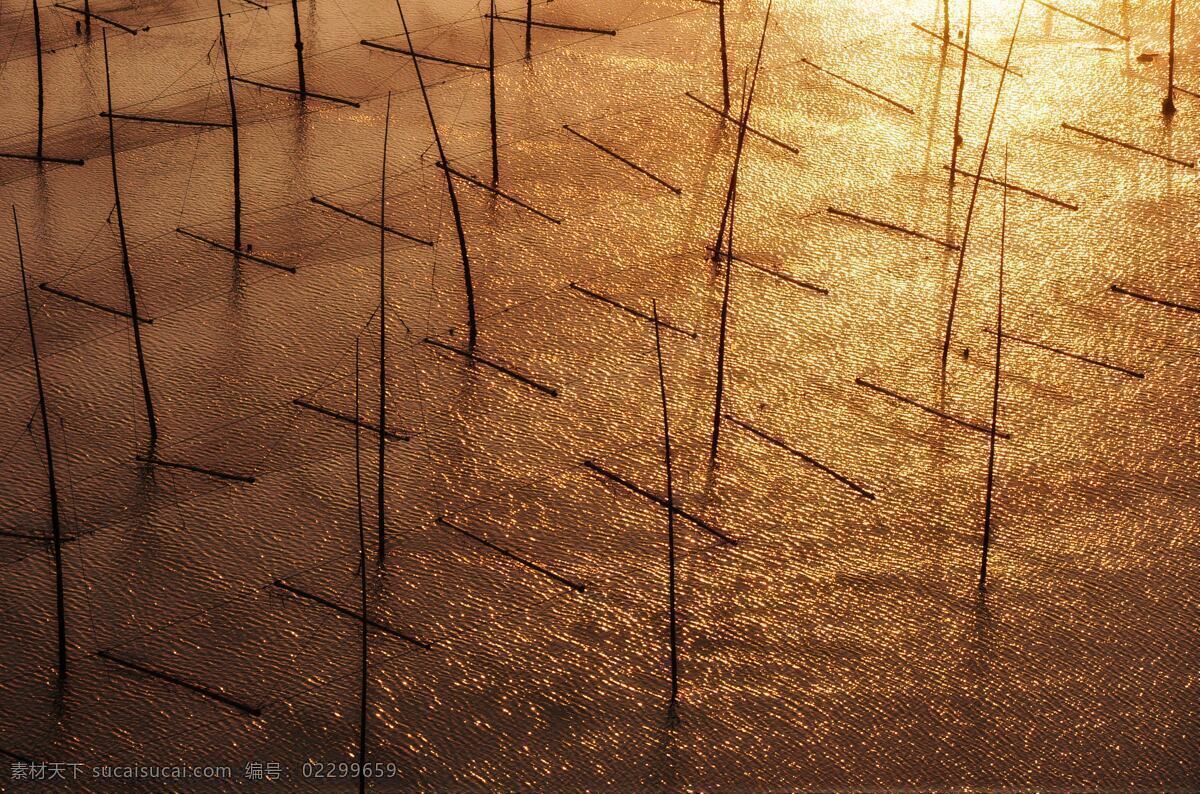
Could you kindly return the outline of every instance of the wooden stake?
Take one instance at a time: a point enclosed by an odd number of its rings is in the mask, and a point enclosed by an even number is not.
[[[241,205],[240,160],[238,124],[236,105],[221,0],[217,0],[223,58],[227,81],[227,88],[232,134],[233,180],[234,192],[234,233],[233,246],[237,257],[242,248],[241,241]]]
[[[716,391],[710,459],[713,464],[717,462],[725,380],[725,361],[728,315],[732,284],[732,276],[734,268],[733,247],[735,206],[731,205],[728,237],[725,275],[720,324],[717,369]],[[736,186],[733,200],[736,202]]]
[[[358,622],[364,622],[362,615],[329,599],[314,593],[299,588],[283,580],[274,580],[272,586],[301,598],[329,609],[340,615],[350,618]],[[366,625],[380,633],[400,639],[423,649],[428,649],[432,647],[430,643],[424,642],[408,635],[401,631],[368,617],[365,621]]]
[[[364,39],[360,40],[360,44],[371,48],[405,55],[414,56],[419,59],[439,63],[483,71],[488,69],[487,64],[477,64],[415,51],[410,48],[402,48],[385,45]]]
[[[551,571],[545,567],[498,545],[450,521],[443,516],[439,516],[436,520],[439,524],[453,530],[474,541],[527,568],[543,575],[578,592],[583,592],[587,588],[584,584],[575,582]]]
[[[456,177],[472,185],[488,192],[528,211],[556,225],[561,225],[562,220],[540,210],[528,203],[514,196],[484,182],[468,174],[451,167],[438,161],[437,167],[447,169]]]
[[[303,50],[304,46],[302,38],[298,9],[298,0],[292,0],[296,56],[297,60],[299,93],[302,99],[307,96],[303,54]]]
[[[499,171],[496,92],[495,69],[495,0],[491,0],[489,20],[489,68],[490,126],[492,150],[492,187],[499,187]]]
[[[781,439],[774,436],[762,430],[747,422],[727,413],[723,418],[769,444],[785,451],[811,465],[847,487],[859,495],[873,501],[876,495],[852,480]]]
[[[1046,2],[1046,0],[1033,0],[1038,4],[1049,10],[1063,15],[1084,25],[1100,31],[1126,42],[1130,41],[1130,37],[1128,36],[1066,11],[1059,7]]]
[[[191,472],[226,481],[253,484],[256,480],[255,476],[228,472],[183,462],[165,460],[154,456],[136,455],[135,460],[156,466]]]
[[[731,105],[729,77],[729,67],[727,47],[725,0],[718,0],[719,33],[723,92],[723,110],[725,114],[729,113]]]
[[[442,169],[445,176],[458,238],[464,278],[468,316],[469,333],[468,352],[474,353],[477,341],[477,326],[473,285],[466,239],[460,209],[452,176],[448,169]],[[420,68],[417,57],[413,53],[412,60],[438,151],[440,162],[449,165],[451,161],[446,155]],[[411,35],[399,0],[395,0],[410,52],[414,52]]]
[[[61,298],[111,314],[128,318],[134,317],[129,311],[108,306],[59,289],[43,282],[39,284],[38,288]],[[154,319],[145,317],[137,317],[138,323],[152,324]]]
[[[377,222],[325,200],[317,196],[313,196],[309,199],[313,202],[343,216],[359,221],[370,226],[378,226]],[[416,237],[394,228],[389,227],[385,230],[392,234],[425,246],[432,247],[434,242]]]
[[[52,531],[52,543],[55,573],[56,609],[58,632],[58,676],[60,684],[64,682],[67,672],[67,651],[62,549],[63,538],[61,529],[60,510],[46,400],[38,350],[32,317],[17,214],[14,206],[12,210],[28,330],[30,338],[43,432],[50,504]]]
[[[1155,297],[1150,295],[1135,291],[1117,284],[1112,284],[1109,289],[1115,293],[1120,294],[1144,301],[1196,314],[1200,314],[1200,306],[1187,305],[1176,301]]]
[[[968,244],[968,240],[982,174],[984,173],[988,149],[1003,89],[1008,72],[1007,67],[1011,60],[1023,15],[1025,0],[1021,1],[1005,61],[1005,70],[1000,73],[996,95],[980,155],[964,225],[963,237],[959,247],[959,254],[942,350],[941,366],[943,374],[946,369],[951,341],[953,324]],[[952,161],[952,173],[954,166]]]
[[[660,328],[657,315],[657,301],[653,300],[653,309],[657,362],[663,416],[664,434],[664,455],[666,475],[666,494],[668,525],[668,566],[669,570],[668,587],[670,634],[670,661],[671,683],[669,709],[668,713],[671,718],[675,718],[678,698],[678,672],[675,551],[673,480],[671,442],[666,388],[662,353]]]
[[[153,117],[122,113],[115,113],[101,112],[100,117],[106,117],[110,116],[117,119],[161,124],[204,127],[209,128],[228,128],[232,126],[227,123]]]
[[[379,428],[386,428],[386,301],[385,256],[386,226],[386,187],[388,142],[390,122],[391,95],[389,91],[386,107],[381,176],[379,266],[379,311],[380,332],[379,387]],[[386,516],[385,493],[385,469],[386,459],[384,434],[380,432],[378,442],[378,472],[377,495],[378,533],[378,551],[381,565],[385,549],[385,524]],[[356,435],[359,428],[356,423]]]
[[[43,157],[44,151],[44,89],[43,58],[39,12],[37,0],[32,0],[33,21],[35,37],[36,62],[38,89],[38,115],[37,148],[36,156],[40,161]]]
[[[131,322],[149,432],[149,445],[152,453],[156,445],[158,436],[157,426],[141,337],[136,288],[130,262],[120,197],[112,106],[111,84],[107,44],[107,31],[102,29],[102,36],[105,66],[106,88],[106,97],[109,115],[108,119],[112,181],[122,260],[122,265]]]
[[[724,237],[731,209],[734,191],[750,119],[750,115],[765,44],[765,40],[773,4],[772,0],[768,4],[765,16],[749,91],[746,95],[744,107],[738,130],[738,137],[733,168],[731,172],[726,198],[717,238],[712,250],[712,260],[714,264],[718,263],[722,254]]]
[[[598,141],[577,131],[568,124],[564,124],[562,128],[606,154],[669,190],[677,195],[682,194],[682,189],[674,185],[645,168]]]
[[[664,508],[668,508],[670,504],[664,496],[651,492],[625,477],[590,460],[583,460],[580,465],[609,481],[620,485],[635,494],[655,503]],[[669,508],[678,516],[727,544],[736,545],[738,541],[717,528],[707,521],[676,505]]]
[[[1065,129],[1108,143],[1133,151],[1148,155],[1162,160],[1188,168],[1195,169],[1197,165],[1196,161],[1189,161],[1176,158],[1117,139],[1063,122],[1060,126]]]
[[[801,58],[800,62],[840,82],[847,84],[884,102],[910,115],[915,115],[916,111],[906,105],[862,84],[834,72],[813,62],[806,58]]]
[[[559,397],[559,390],[555,387],[545,385],[509,367],[491,360],[482,356],[453,346],[431,337],[426,337],[422,342],[467,359],[473,364],[481,364],[491,368],[554,398]]]
[[[55,2],[54,6],[67,12],[75,14],[84,17],[89,35],[90,31],[91,19],[94,18],[110,26],[135,36],[140,32],[139,28],[128,26],[108,17],[90,12],[89,7],[89,3],[85,2],[85,10],[80,10],[60,2]],[[150,29],[146,26],[145,30]]]
[[[533,0],[527,0],[526,17],[525,55],[526,60],[531,59],[532,35],[532,12]],[[493,10],[493,18],[494,16],[494,8]]]
[[[123,658],[105,650],[98,650],[96,656],[123,667],[134,670],[147,676],[179,686],[200,695],[224,704],[250,716],[258,717],[262,715],[262,706],[255,706],[225,694],[223,690],[189,681],[169,672],[150,667],[134,661]]]
[[[355,425],[376,433],[380,432],[379,427],[372,423],[311,402],[302,398],[297,398],[292,401],[292,404],[348,424]],[[407,434],[402,434],[386,429],[382,431],[388,441],[411,441],[411,436]]]
[[[972,13],[972,0],[968,0],[965,39],[963,47],[964,53],[960,70],[960,80],[957,93],[956,106],[953,128],[953,143],[951,157],[950,186],[954,187],[957,164],[958,152],[963,143],[960,133],[961,114],[968,62],[967,54],[970,48]],[[947,31],[947,42],[949,35]]]
[[[1176,5],[1176,0],[1171,0],[1170,7],[1169,34],[1168,86],[1167,94],[1162,104],[1162,111],[1164,115],[1169,117],[1177,111],[1173,100],[1174,88],[1175,56]]]
[[[908,405],[928,414],[986,435],[991,432],[988,427],[979,423],[960,418],[939,409],[926,405],[892,390],[867,381],[860,377],[855,379],[855,384],[875,392],[884,395],[901,403]],[[1011,434],[1002,430],[996,430],[994,435],[1006,440],[1011,438]]]
[[[964,57],[969,56],[998,69],[1004,69],[1003,64],[994,61],[974,51],[966,52],[961,45],[951,42],[947,42],[941,35],[934,31],[924,27],[916,23],[911,23],[913,28],[925,34],[942,42],[944,48],[948,46],[953,49],[964,52]],[[1023,77],[1022,73],[1015,69],[1011,68],[1007,70],[1013,75],[1019,77]]]
[[[364,768],[366,757],[368,699],[368,643],[367,584],[364,518],[362,496],[360,428],[356,423],[354,435],[355,479],[359,550],[360,597],[361,623],[360,716],[358,758],[359,771],[358,780],[360,794],[365,791],[365,777]],[[355,412],[356,416],[360,414],[360,343],[356,337],[355,344],[355,375],[354,392]]]
[[[718,351],[716,369],[716,389],[710,457],[710,462],[715,465],[718,455],[720,430],[723,411],[723,402],[725,378],[724,370],[729,306],[730,301],[734,266],[734,222],[736,207],[737,183],[736,177],[737,167],[735,160],[734,177],[730,187],[730,199],[728,203],[728,224],[726,242],[726,264],[720,322]],[[743,103],[747,105],[743,108],[742,117],[743,124],[748,121],[748,98],[743,79]]]
[[[996,447],[996,431],[999,403],[1002,341],[1004,336],[1003,327],[1003,296],[1008,189],[1004,188],[1002,200],[1002,222],[1001,227],[996,337],[991,428],[986,486],[983,543],[979,587],[981,591],[985,589],[993,507],[995,457]],[[1004,169],[1006,183],[1007,181],[1008,151],[1006,146]]]
[[[710,104],[689,91],[685,91],[685,96],[712,112],[719,117],[739,124],[739,118],[726,112],[722,112],[720,108]],[[793,154],[799,154],[798,148],[764,132],[753,127],[749,127],[749,132]]]
[[[649,322],[653,322],[652,316],[640,310],[622,303],[611,297],[579,285],[574,282],[570,282],[567,287],[593,299],[614,307],[630,315]],[[695,340],[698,335],[694,332],[683,328],[668,321],[660,321],[661,325],[669,330],[685,335]]]
[[[948,250],[956,251],[960,250],[961,246],[890,222],[861,215],[857,213],[843,210],[831,206],[825,211],[835,216],[863,223],[934,243]]]
[[[191,232],[178,226],[176,232],[191,239],[201,242],[213,248],[233,254],[241,260],[245,260],[257,263],[293,274],[297,273],[297,267],[280,263],[252,254],[242,251],[215,240]]]
[[[613,29],[585,27],[540,21],[533,21],[528,18],[524,20],[501,14],[495,14],[495,19],[505,22],[545,28],[550,29],[597,35],[616,36],[618,32]]]
[[[267,83],[243,77],[233,76],[233,82],[254,86],[258,88],[299,96],[303,99],[312,98],[356,108],[360,107],[360,103],[356,101],[315,92],[300,91],[299,89]]]

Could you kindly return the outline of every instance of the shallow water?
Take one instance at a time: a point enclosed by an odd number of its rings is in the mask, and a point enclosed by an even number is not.
[[[1001,387],[993,532],[986,597],[977,592],[989,437],[855,383],[858,378],[977,425],[990,421],[1003,191],[978,186],[946,375],[940,353],[958,257],[936,241],[961,242],[973,180],[946,181],[961,61],[911,24],[940,31],[939,2],[775,2],[751,124],[787,145],[748,135],[738,184],[737,255],[795,280],[734,266],[724,409],[854,482],[874,500],[732,422],[723,423],[718,466],[708,464],[722,278],[703,254],[715,237],[736,145],[735,129],[685,95],[721,101],[715,7],[689,0],[562,0],[534,6],[539,20],[618,31],[615,37],[536,28],[527,63],[522,25],[496,23],[501,187],[561,224],[456,181],[475,281],[480,353],[558,391],[556,397],[421,341],[466,344],[462,272],[449,199],[410,59],[358,45],[364,38],[404,47],[394,3],[300,3],[309,89],[359,102],[360,108],[237,85],[246,242],[295,274],[232,257],[175,231],[232,240],[230,131],[118,121],[116,141],[126,222],[163,459],[255,477],[253,485],[135,462],[148,440],[129,321],[32,288],[63,505],[70,676],[60,692],[55,671],[54,576],[47,544],[0,535],[0,751],[15,758],[106,765],[226,764],[234,780],[179,783],[187,791],[243,786],[246,763],[281,763],[290,789],[354,788],[354,781],[305,779],[304,762],[353,762],[358,738],[358,622],[272,585],[278,579],[354,610],[359,600],[353,427],[294,404],[296,398],[353,415],[355,338],[362,343],[361,413],[377,422],[379,231],[312,202],[313,196],[376,219],[385,108],[391,95],[387,224],[434,245],[386,236],[388,428],[410,439],[386,442],[387,554],[370,562],[370,617],[431,647],[372,632],[368,760],[396,766],[376,789],[719,789],[1016,787],[1193,789],[1197,787],[1197,544],[1200,336],[1197,314],[1113,293],[1111,284],[1192,307],[1200,305],[1195,249],[1196,170],[1067,131],[1064,122],[1189,162],[1200,152],[1200,101],[1181,93],[1170,125],[1158,113],[1166,78],[1165,45],[1165,5],[1073,0],[1062,8],[1131,36],[1129,44],[1029,2],[1025,8],[983,172],[1044,194],[1078,210],[1009,191],[1005,241],[1005,333]],[[126,306],[111,194],[100,26],[77,38],[71,13],[44,6],[47,155],[87,159],[83,168],[0,159],[0,192],[19,214],[29,279],[115,308]],[[108,35],[115,109],[124,113],[224,123],[228,110],[215,7],[94,0],[92,11],[143,31]],[[9,285],[0,287],[1,531],[50,533],[42,446],[12,228],[0,232]],[[678,504],[739,541],[732,546],[679,519],[680,720],[668,722],[666,511],[581,465],[588,459],[658,494],[665,490],[653,325],[571,287],[572,283],[673,323],[663,334]],[[459,170],[487,179],[490,163],[486,72],[422,62],[447,154]],[[0,151],[33,152],[37,85],[29,5],[0,6]],[[228,2],[226,25],[236,75],[294,86],[291,5]],[[406,3],[418,51],[485,64],[488,28],[478,2]],[[963,95],[961,169],[977,170],[1001,72],[972,58]],[[970,49],[1003,62],[1019,3],[979,0]],[[734,92],[753,61],[766,4],[729,3]],[[204,686],[260,710],[258,717],[96,656],[102,650]],[[362,432],[367,537],[376,536],[376,434]],[[567,123],[681,189],[679,196],[561,129]],[[587,589],[580,593],[437,522],[438,516]],[[1193,26],[1180,24],[1178,85],[1197,86]],[[922,232],[924,240],[829,214],[829,206]],[[913,109],[911,114],[805,65],[804,58]],[[1141,378],[1032,345],[1030,341],[1145,375]],[[525,4],[503,0],[499,12],[521,17]],[[87,791],[128,785],[88,779]]]

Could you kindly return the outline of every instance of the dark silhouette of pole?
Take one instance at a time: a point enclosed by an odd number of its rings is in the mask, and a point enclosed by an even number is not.
[[[1168,116],[1172,115],[1177,111],[1173,100],[1174,88],[1175,56],[1176,5],[1176,0],[1171,0],[1170,6],[1169,37],[1168,82],[1168,89],[1167,94],[1162,104],[1162,113]]]
[[[728,203],[728,222],[725,253],[726,261],[720,324],[717,363],[716,389],[710,459],[715,465],[718,455],[720,430],[723,413],[723,404],[725,377],[725,359],[728,317],[735,257],[734,252],[734,222],[736,206],[737,178],[739,159],[735,158],[734,175],[730,185]],[[743,104],[740,133],[744,133],[749,121],[749,106],[750,98],[743,78]]]
[[[489,25],[489,68],[490,127],[492,150],[492,184],[495,188],[499,183],[499,173],[496,89],[495,72],[495,17],[496,13],[495,0],[491,0],[490,4]]]
[[[360,711],[359,742],[357,761],[359,766],[358,782],[360,794],[365,791],[365,772],[367,732],[368,697],[368,636],[367,629],[370,622],[367,612],[367,587],[365,533],[362,493],[360,433],[362,423],[356,422],[354,434],[355,486],[358,525],[361,627]],[[360,416],[360,342],[356,337],[355,344],[355,375],[354,394],[355,416]]]
[[[302,38],[298,9],[298,0],[292,0],[292,6],[294,26],[295,44],[297,61],[299,94],[302,99],[307,96],[303,53],[304,44]]]
[[[238,123],[236,104],[227,43],[221,0],[217,1],[224,66],[227,80],[227,87],[232,136],[233,178],[234,192],[234,233],[233,246],[236,252],[241,250],[241,207],[240,162]]]
[[[729,67],[727,47],[726,16],[725,0],[718,0],[719,35],[723,92],[723,109],[725,114],[729,114],[731,103],[729,77]]]
[[[527,60],[531,58],[532,40],[532,14],[533,0],[527,0],[526,17],[525,48],[525,57]]]
[[[386,210],[386,184],[388,143],[390,119],[391,95],[389,91],[385,119],[381,176],[381,189],[379,263],[379,305],[380,343],[379,376],[379,428],[377,500],[378,534],[378,552],[382,562],[386,541],[385,534],[386,512],[385,487],[385,467],[386,461],[385,434],[383,430],[387,427],[386,414],[387,407],[386,398],[386,283],[385,272]]]
[[[149,445],[152,451],[157,444],[158,432],[141,336],[136,287],[131,267],[123,218],[122,204],[120,197],[112,104],[110,72],[107,45],[107,32],[103,29],[102,34],[105,68],[111,167],[115,209],[117,219],[122,260],[122,265],[132,330],[144,401],[149,433]]]
[[[950,28],[949,5],[949,0],[942,0],[943,14],[943,49],[947,48],[950,43]],[[967,57],[965,53],[964,51],[964,57]]]
[[[996,329],[996,346],[995,353],[990,437],[985,502],[984,527],[979,587],[981,591],[985,589],[990,542],[993,505],[996,440],[996,430],[998,417],[1001,369],[1001,356],[1003,335],[1003,305],[1007,210],[1008,197],[1007,176],[1008,155],[1006,146],[1004,168],[1006,186],[1002,190],[1002,211]]]
[[[36,60],[38,91],[38,117],[37,148],[36,155],[38,160],[43,159],[44,147],[44,82],[42,45],[39,10],[37,0],[32,0],[33,21],[35,38]]]
[[[966,28],[963,55],[960,71],[960,79],[957,94],[955,114],[953,128],[953,143],[951,155],[950,185],[954,186],[957,164],[958,152],[963,142],[960,132],[962,106],[965,86],[970,47],[972,16],[972,0],[968,0],[967,9]],[[947,27],[947,40],[949,35]]]
[[[477,327],[473,286],[468,249],[460,210],[452,175],[448,167],[443,170],[445,177],[458,239],[463,270],[468,316],[469,333],[468,352],[473,354],[476,348],[477,336]],[[395,0],[405,34],[407,43],[438,151],[440,162],[448,166],[452,163],[446,155],[416,54],[400,1]]]
[[[725,380],[725,364],[728,318],[734,267],[734,220],[736,209],[736,180],[733,187],[729,213],[725,273],[720,323],[717,362],[716,391],[713,421],[713,428],[710,454],[712,463],[716,463],[718,455],[720,430],[722,417]]]
[[[773,4],[772,0],[767,7],[749,91],[745,100],[745,105],[739,126],[734,166],[731,172],[725,203],[718,233],[712,253],[712,262],[719,263],[722,254],[731,205],[733,189],[736,181],[750,119],[750,113],[756,88],[758,76],[765,44],[765,40]]]
[[[63,575],[62,538],[59,503],[46,400],[38,350],[32,317],[17,214],[14,205],[12,212],[17,245],[26,317],[32,352],[44,441],[52,527],[52,543],[55,571],[56,607],[58,634],[58,675],[60,683],[64,680],[67,672],[66,620]]]
[[[666,475],[666,497],[668,524],[668,566],[669,570],[668,583],[671,687],[669,708],[668,712],[670,717],[675,717],[678,697],[678,672],[675,552],[673,477],[671,443],[667,396],[661,342],[661,334],[656,299],[652,302],[654,322],[657,363],[663,416],[664,434],[664,455]]]
[[[1005,61],[1005,67],[1000,74],[996,95],[980,155],[979,163],[974,175],[974,182],[965,220],[963,238],[959,247],[959,254],[944,337],[941,364],[944,373],[947,365],[953,325],[971,226],[980,183],[983,175],[990,141],[1006,77],[1009,73],[1008,68],[1018,35],[1026,0],[1021,1]]]

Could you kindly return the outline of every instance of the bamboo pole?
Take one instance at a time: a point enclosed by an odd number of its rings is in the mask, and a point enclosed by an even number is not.
[[[422,60],[482,71],[486,71],[488,67],[484,64],[479,64],[415,51],[409,48],[395,47],[364,39],[358,43],[363,46],[404,55],[414,56]]]
[[[731,173],[718,234],[712,253],[712,260],[714,264],[719,262],[724,247],[723,243],[731,207],[732,195],[740,167],[740,163],[750,119],[750,114],[755,93],[765,44],[766,36],[774,0],[768,2],[749,91],[746,96],[745,106],[739,126],[734,165]]]
[[[1114,283],[1110,285],[1110,290],[1115,293],[1123,295],[1147,302],[1195,314],[1200,314],[1200,306],[1194,306],[1167,299],[1157,297],[1133,290]]]
[[[468,249],[460,210],[452,175],[448,169],[442,169],[445,176],[458,239],[463,270],[468,316],[469,333],[468,352],[473,355],[475,351],[477,339],[477,326],[474,294]],[[395,0],[415,70],[441,162],[447,165],[451,162],[447,156],[439,133],[426,86],[422,76],[400,0]]]
[[[502,14],[496,14],[495,18],[500,21],[555,30],[610,36],[616,36],[619,31],[609,28],[598,28],[540,21],[533,21],[528,18],[526,20]]]
[[[531,58],[532,42],[532,12],[533,0],[527,0],[526,7],[526,22],[525,45],[525,57],[527,61]]]
[[[452,346],[432,337],[425,337],[422,342],[467,359],[473,364],[481,364],[501,373],[554,398],[559,396],[558,387],[548,386],[509,367],[474,353]]]
[[[606,468],[592,460],[583,460],[580,465],[607,480],[617,484],[637,495],[655,503],[664,508],[669,508],[677,515],[702,530],[717,538],[723,543],[731,545],[736,545],[738,541],[702,518],[676,505],[671,506],[665,497],[640,486],[636,483],[616,472]]]
[[[1008,189],[1003,189],[997,309],[996,342],[992,397],[991,428],[986,485],[984,527],[979,587],[982,592],[986,587],[987,567],[992,525],[996,439],[996,430],[999,406],[1002,340],[1004,336],[1003,327],[1003,301]],[[1008,151],[1006,146],[1004,167],[1005,181],[1007,182]]]
[[[736,204],[736,183],[729,212],[726,264],[720,322],[718,352],[716,368],[717,372],[716,389],[710,459],[714,465],[718,457],[720,431],[723,409],[723,402],[725,387],[725,363],[728,317],[734,266],[733,250],[734,228],[734,220]]]
[[[52,543],[55,573],[56,611],[58,632],[57,663],[58,676],[60,684],[64,681],[67,673],[67,653],[65,603],[63,578],[62,539],[60,510],[45,392],[31,310],[17,214],[14,205],[12,212],[18,255],[27,324],[30,340],[43,432],[49,493],[52,531]]]
[[[112,181],[122,260],[122,266],[133,335],[149,433],[149,444],[151,451],[155,448],[158,437],[157,425],[142,343],[137,298],[137,292],[131,267],[120,197],[112,106],[111,83],[107,44],[107,30],[102,30],[105,71]]]
[[[1063,121],[1060,126],[1065,129],[1111,144],[1119,146],[1126,149],[1157,158],[1161,160],[1188,168],[1194,169],[1198,166],[1195,160],[1188,161],[1177,158],[1148,149],[1108,136],[1073,125]]]
[[[237,112],[224,22],[224,18],[221,0],[217,0],[218,13],[224,65],[226,76],[232,135],[233,178],[234,194],[234,233],[233,246],[236,257],[241,250],[241,195],[239,138]]]
[[[386,376],[386,283],[385,272],[386,210],[386,196],[388,141],[390,122],[391,95],[389,91],[386,107],[381,175],[379,266],[379,318],[380,330],[379,375],[379,428],[386,428],[387,393]],[[378,521],[378,553],[382,564],[386,541],[385,534],[386,513],[385,482],[386,455],[384,434],[380,432],[378,442],[377,515]]]
[[[958,152],[963,143],[960,131],[962,106],[969,58],[967,54],[970,49],[972,14],[972,0],[967,1],[967,11],[965,39],[963,47],[964,52],[960,72],[960,80],[957,92],[956,107],[953,128],[953,143],[951,155],[950,186],[954,186],[957,166]]]
[[[299,94],[304,99],[307,95],[303,51],[304,46],[302,38],[298,9],[298,0],[292,0],[291,4],[292,6],[294,27],[295,45],[297,61]]]
[[[685,96],[701,106],[709,110],[722,119],[738,123],[739,118],[722,111],[719,107],[710,104],[689,91],[685,91]],[[793,154],[799,154],[800,150],[796,147],[751,126],[748,132]]]
[[[884,94],[856,81],[834,72],[806,58],[800,58],[801,63],[834,79],[876,98],[909,115],[916,115],[916,110]]]
[[[1169,32],[1168,86],[1167,94],[1162,104],[1162,111],[1164,115],[1171,116],[1177,111],[1173,100],[1174,90],[1175,57],[1176,7],[1176,0],[1171,0],[1170,5]]]
[[[657,301],[653,300],[653,310],[658,374],[662,407],[664,431],[664,456],[666,476],[666,495],[668,526],[668,583],[671,685],[668,715],[672,718],[676,717],[678,694],[678,670],[675,543],[672,454],[668,407],[662,352],[660,326],[658,322]]]
[[[495,59],[495,0],[491,0],[490,4],[488,45],[489,49],[489,63],[488,70],[489,78],[490,126],[492,153],[492,187],[499,187],[499,173],[496,89],[495,72],[496,68]]]
[[[723,403],[725,380],[725,361],[729,305],[731,294],[734,265],[734,223],[736,211],[737,183],[736,174],[738,169],[735,161],[734,174],[730,189],[730,199],[728,203],[728,225],[726,241],[726,263],[720,322],[718,350],[716,369],[716,389],[710,457],[710,462],[715,465],[718,457],[720,429],[723,413]],[[743,79],[743,95],[742,124],[748,123],[749,98]]]
[[[368,623],[366,590],[367,586],[365,539],[365,531],[362,495],[360,428],[356,423],[354,435],[355,483],[358,528],[361,624],[360,714],[359,743],[357,760],[359,767],[358,781],[360,794],[365,793],[365,775],[364,770],[366,758],[368,699],[367,681],[368,677]],[[360,414],[360,342],[356,337],[355,344],[355,370],[354,399],[356,416]]]
[[[35,39],[36,63],[38,90],[38,115],[37,148],[36,156],[39,161],[43,158],[44,150],[44,86],[43,59],[40,20],[37,0],[32,0],[32,11]]]
[[[729,65],[727,47],[726,14],[725,0],[718,0],[718,15],[723,94],[723,110],[725,114],[729,114],[731,105],[729,75]]]
[[[941,362],[942,372],[946,370],[951,341],[953,324],[968,244],[970,229],[982,174],[984,173],[988,149],[1008,70],[1001,71],[996,94],[981,152],[964,225],[963,239],[959,247],[959,254],[944,339]],[[1025,6],[1025,0],[1021,1],[1005,61],[1006,68],[1010,62],[1017,38]]]

